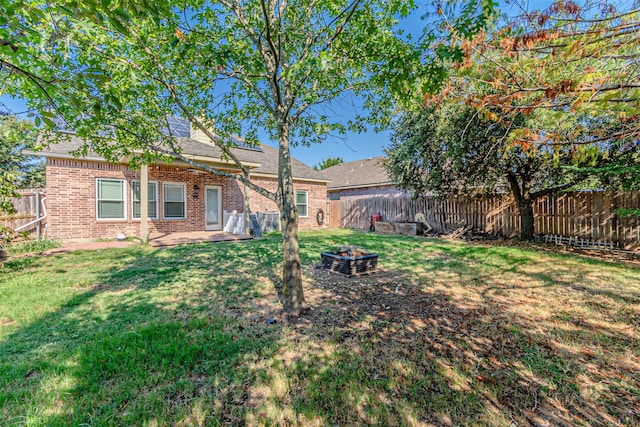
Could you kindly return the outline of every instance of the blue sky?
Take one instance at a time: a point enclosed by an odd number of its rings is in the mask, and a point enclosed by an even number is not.
[[[365,133],[351,133],[338,137],[328,137],[322,144],[315,144],[309,147],[300,146],[291,148],[293,156],[311,166],[328,157],[342,157],[346,162],[350,161],[383,155],[384,149],[390,142],[390,131],[376,132],[372,130]],[[545,8],[552,2],[548,0],[535,0],[529,1],[525,0],[520,2],[508,2],[502,1],[502,8],[510,14],[518,14],[524,9],[534,9]],[[422,6],[415,12],[401,23],[402,28],[414,35],[420,35],[425,24],[421,17],[427,10],[426,6]],[[5,96],[0,96],[0,109],[7,109],[15,113],[24,113],[27,108],[25,102],[20,99],[12,99]],[[352,106],[344,108],[334,108],[335,113],[345,121],[355,116]],[[264,140],[261,142],[273,145],[278,145],[274,142]]]
[[[365,133],[350,133],[340,138],[329,138],[321,144],[316,144],[309,147],[294,147],[292,151],[294,156],[309,165],[313,165],[330,156],[334,157],[339,156],[343,158],[345,162],[384,155],[384,148],[390,144],[390,130],[377,133],[371,130]],[[536,0],[508,1],[500,0],[502,10],[509,15],[519,15],[525,10],[545,9],[552,4],[552,0]],[[421,7],[402,22],[400,26],[410,33],[416,36],[420,35],[425,24],[421,16],[427,12],[431,12],[431,5]],[[346,109],[341,112],[345,117],[345,121],[354,114]]]

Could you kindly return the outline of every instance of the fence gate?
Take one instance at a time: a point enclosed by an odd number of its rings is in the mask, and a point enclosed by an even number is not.
[[[329,203],[329,227],[336,228],[341,227],[341,207],[340,200],[330,200]]]

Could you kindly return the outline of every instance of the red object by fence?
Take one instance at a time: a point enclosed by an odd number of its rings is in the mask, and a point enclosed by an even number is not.
[[[373,214],[371,215],[370,226],[370,231],[375,231],[375,222],[378,221],[382,221],[382,217],[381,213],[376,213],[378,214]]]

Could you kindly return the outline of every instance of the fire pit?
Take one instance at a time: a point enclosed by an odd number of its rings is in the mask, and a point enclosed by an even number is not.
[[[331,271],[338,272],[350,276],[364,274],[374,272],[377,268],[378,254],[370,253],[363,249],[350,246],[343,246],[333,251],[321,253],[322,263],[323,268],[329,269]]]

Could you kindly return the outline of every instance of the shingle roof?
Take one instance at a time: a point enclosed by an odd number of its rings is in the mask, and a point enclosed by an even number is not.
[[[331,181],[327,186],[327,190],[334,190],[341,189],[393,184],[381,163],[383,156],[343,163],[328,168],[321,171],[323,176]]]
[[[279,149],[266,145],[261,144],[260,147],[263,151],[261,158],[258,162],[261,166],[252,170],[252,173],[266,174],[278,176],[278,167]],[[297,159],[292,157],[291,159],[293,175],[297,178],[302,178],[326,181],[328,181],[320,171],[317,171]]]
[[[241,162],[260,165],[251,169],[251,173],[278,176],[278,149],[267,145],[260,145],[259,149],[243,148],[235,148],[231,150]],[[188,138],[177,138],[178,143],[182,150],[182,154],[186,156],[197,156],[204,157],[211,162],[222,161],[221,148]],[[68,156],[83,145],[84,141],[73,134],[68,134],[66,138],[55,144],[51,144],[41,151],[33,154],[49,157]],[[294,178],[326,181],[327,179],[318,171],[292,157],[292,166]],[[85,158],[93,160],[103,160],[100,156],[94,153],[88,153]]]

